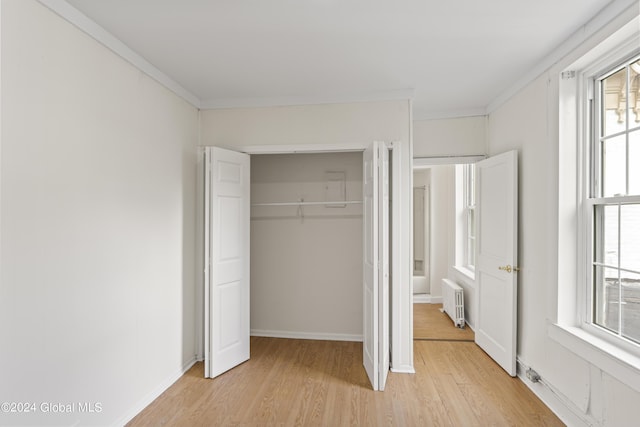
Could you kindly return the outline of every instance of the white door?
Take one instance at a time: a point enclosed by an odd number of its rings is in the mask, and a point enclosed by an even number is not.
[[[379,174],[380,182],[379,193],[380,197],[379,204],[379,236],[378,240],[379,244],[379,263],[380,267],[379,272],[378,310],[379,316],[379,364],[380,364],[378,389],[382,391],[385,387],[390,365],[389,336],[389,245],[390,243],[389,234],[389,151],[385,144],[381,143],[379,149],[379,157],[380,163]]]
[[[388,204],[384,206],[388,201],[388,151],[384,144],[376,142],[368,149],[364,151],[363,160],[363,304],[363,364],[374,390],[382,390],[386,381],[389,364],[388,293],[388,218]],[[382,203],[386,196],[387,202]],[[382,171],[387,170],[386,174]]]
[[[516,376],[517,290],[517,192],[518,186],[517,151],[510,151],[476,163],[476,189],[477,217],[476,221],[477,239],[476,285],[477,293],[477,314],[475,336],[476,343],[512,376]]]
[[[249,359],[250,271],[249,257],[250,201],[250,157],[245,154],[214,147],[208,147],[205,156],[205,182],[205,278],[205,377],[213,378]]]

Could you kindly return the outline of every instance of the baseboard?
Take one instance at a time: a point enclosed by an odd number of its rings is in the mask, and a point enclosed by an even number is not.
[[[414,294],[412,297],[412,302],[418,304],[418,303],[422,303],[435,304],[442,303],[442,296],[432,296],[428,294]]]
[[[431,301],[431,296],[428,294],[413,294],[412,298],[412,302],[415,304],[420,303],[430,303]]]
[[[554,387],[546,382],[543,377],[538,383],[531,382],[526,376],[526,371],[529,367],[518,359],[517,362],[517,376],[532,392],[560,418],[562,422],[569,426],[575,426],[588,427],[600,424],[598,421],[588,414],[584,413],[565,396]]]
[[[465,326],[470,328],[475,334],[475,328],[474,324],[469,321],[465,318]]]
[[[278,338],[299,339],[319,340],[336,341],[342,341],[363,342],[363,335],[344,334],[324,333],[295,332],[291,331],[261,330],[256,329],[251,329],[251,336],[266,337]]]
[[[136,404],[123,416],[115,423],[112,425],[120,426],[124,426],[156,399],[191,368],[197,361],[195,355],[191,360],[184,364],[182,368],[170,376],[162,382],[153,391],[148,394]]]

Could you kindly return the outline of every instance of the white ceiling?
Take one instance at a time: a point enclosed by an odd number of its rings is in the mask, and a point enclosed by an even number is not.
[[[533,69],[546,56],[601,10],[610,0],[221,0],[66,0],[202,101],[203,107],[225,107],[355,101],[396,97],[400,94],[413,93],[415,117],[451,116],[480,113],[501,94]]]

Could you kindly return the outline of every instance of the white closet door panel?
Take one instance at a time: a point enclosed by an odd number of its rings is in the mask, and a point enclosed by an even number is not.
[[[379,153],[379,167],[378,171],[379,187],[379,202],[378,206],[379,214],[379,223],[378,227],[379,233],[379,260],[378,283],[379,287],[378,294],[378,308],[379,324],[378,328],[379,336],[379,381],[378,388],[382,391],[385,387],[390,365],[389,336],[389,243],[389,151],[384,143],[380,143],[378,147]]]
[[[384,143],[375,142],[363,155],[363,255],[363,364],[374,390],[383,390],[385,386],[389,367],[389,238],[389,208],[389,180],[388,167],[389,159],[388,150]]]
[[[210,182],[209,187],[209,228],[210,262],[205,299],[205,321],[208,332],[207,347],[205,351],[205,376],[212,378],[249,359],[249,312],[249,221],[250,201],[249,156],[244,154],[211,146],[209,153]]]
[[[363,263],[363,364],[374,390],[379,390],[379,380],[378,303],[378,209],[378,182],[377,175],[378,155],[377,144],[365,150],[363,156],[363,252],[364,256]]]

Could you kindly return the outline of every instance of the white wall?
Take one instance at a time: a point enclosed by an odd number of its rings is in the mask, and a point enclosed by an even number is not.
[[[421,199],[414,197],[413,240],[414,255],[413,260],[423,260],[423,269],[416,272],[414,267],[413,294],[430,294],[430,288],[430,229],[430,196],[430,169],[414,169],[413,174],[413,189],[423,187],[422,207],[416,205]],[[415,215],[419,212],[423,212],[418,217]],[[418,223],[422,220],[422,224]]]
[[[312,105],[285,107],[202,110],[202,145],[213,145],[234,149],[250,146],[269,145],[348,144],[369,144],[375,140],[386,141],[401,141],[408,144],[409,138],[409,103],[405,101],[385,101],[362,103]]]
[[[537,392],[550,397],[550,402],[565,401],[573,421],[603,425],[620,426],[637,424],[637,404],[640,400],[640,393],[612,377],[610,372],[617,364],[612,361],[603,369],[593,366],[579,354],[574,353],[548,336],[548,324],[554,321],[552,315],[556,309],[558,290],[557,270],[558,220],[558,154],[559,148],[558,90],[559,71],[571,62],[564,58],[557,66],[542,75],[489,115],[489,154],[493,155],[512,149],[519,150],[519,262],[520,268],[518,293],[518,356],[523,365],[533,367],[543,378],[546,386],[541,383],[532,386]]]
[[[198,134],[198,111],[34,0],[2,1],[2,107],[0,332],[0,401],[37,402],[38,413],[0,416],[2,425],[108,425],[126,421],[174,380],[195,358],[194,276],[195,156]],[[100,413],[42,413],[39,404],[48,402],[65,405],[75,402],[101,403]]]
[[[297,206],[271,207],[253,207],[251,217],[251,330],[254,335],[331,339],[361,340],[363,312],[362,281],[362,204],[352,204],[341,207],[305,206],[299,211]],[[255,155],[251,157],[251,203],[262,203],[304,200],[309,202],[325,200],[326,171],[345,171],[347,200],[362,200],[362,171],[363,157],[361,152],[269,155]]]
[[[431,225],[430,260],[431,270],[430,274],[431,292],[431,297],[442,297],[442,279],[448,277],[449,267],[453,261],[450,257],[451,249],[455,243],[450,234],[455,218],[454,204],[455,188],[455,165],[439,165],[430,167],[431,175]]]
[[[459,118],[424,120],[417,120],[413,122],[414,157],[464,156],[469,155],[482,155],[486,153],[486,116],[481,116]]]
[[[201,111],[201,144],[206,145],[215,145],[232,149],[241,149],[247,147],[283,145],[319,145],[332,146],[345,145],[366,146],[374,141],[396,141],[398,145],[394,149],[392,166],[402,178],[393,181],[392,188],[395,203],[392,214],[396,218],[403,218],[401,228],[394,231],[393,254],[399,264],[394,266],[392,279],[396,285],[392,290],[392,299],[399,308],[392,311],[392,369],[396,371],[413,372],[413,363],[411,281],[411,212],[412,182],[411,110],[410,101],[381,101],[376,102],[283,107],[211,110]]]

